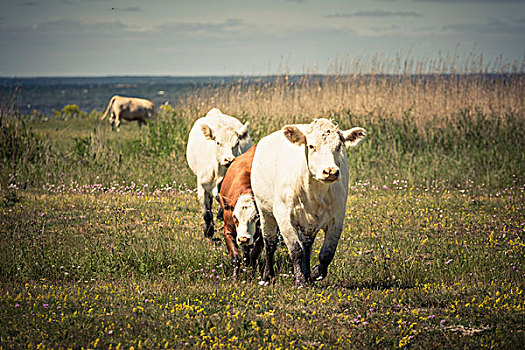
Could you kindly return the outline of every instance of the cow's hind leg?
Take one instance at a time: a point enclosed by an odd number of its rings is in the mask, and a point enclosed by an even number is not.
[[[111,130],[114,131],[115,123],[115,115],[112,110],[110,113],[109,121],[111,126]]]
[[[198,184],[198,197],[201,207],[205,224],[204,232],[205,238],[212,238],[214,234],[214,226],[212,208],[212,198],[211,194],[202,187],[202,185]]]
[[[117,132],[120,132],[120,126],[121,122],[119,116],[116,116],[114,122]]]
[[[319,264],[315,266],[312,272],[312,278],[315,280],[321,280],[325,278],[327,274],[329,264],[330,264],[334,257],[335,253],[340,237],[342,230],[342,224],[340,225],[334,225],[329,228],[325,231],[325,238],[321,250],[319,254]]]

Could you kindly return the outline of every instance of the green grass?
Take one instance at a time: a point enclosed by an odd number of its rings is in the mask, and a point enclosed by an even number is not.
[[[0,114],[0,348],[245,348],[249,349],[390,348],[522,348],[525,344],[525,217],[524,213],[525,131],[522,114],[487,115],[473,110],[462,110],[450,116],[416,121],[409,113],[396,118],[342,111],[330,113],[342,129],[358,125],[366,128],[370,136],[349,155],[351,186],[344,230],[327,278],[311,288],[294,289],[287,249],[281,243],[276,252],[277,281],[274,285],[260,286],[258,271],[244,271],[239,283],[234,283],[220,224],[214,241],[205,240],[195,190],[195,180],[185,161],[185,142],[195,116],[168,107],[148,126],[139,131],[135,124],[123,124],[120,133],[111,133],[108,123],[99,124],[97,114],[86,118],[31,120]],[[254,142],[286,123],[309,121],[307,117],[265,119],[243,114],[239,119],[251,121]],[[313,266],[322,243],[322,231],[314,244]]]
[[[341,241],[327,279],[308,289],[294,289],[286,248],[282,245],[276,253],[278,279],[274,285],[260,286],[247,270],[237,284],[230,280],[232,271],[223,241],[204,240],[195,193],[186,191],[167,190],[144,194],[121,183],[105,191],[95,187],[68,187],[37,191],[13,190],[15,194],[5,200],[1,210],[0,297],[0,330],[2,347],[91,348],[160,348],[315,348],[384,348],[411,346],[417,348],[518,348],[524,345],[525,263],[523,188],[514,187],[502,193],[472,194],[468,189],[442,192],[432,188],[406,189],[402,187],[376,190],[361,186],[352,191]],[[316,253],[321,247],[322,232],[313,247]]]

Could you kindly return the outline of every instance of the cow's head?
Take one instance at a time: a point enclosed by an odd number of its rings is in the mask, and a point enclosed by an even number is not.
[[[242,153],[240,145],[242,141],[249,137],[249,122],[247,122],[237,130],[231,127],[217,127],[215,130],[206,124],[201,124],[201,130],[205,138],[215,142],[215,151],[217,162],[222,166],[228,167],[234,159]]]
[[[251,194],[243,194],[238,199],[233,212],[233,220],[236,227],[236,233],[237,231],[236,239],[238,245],[248,245],[253,244],[255,232],[256,232],[256,226],[259,219],[258,213],[254,198]]]
[[[296,125],[288,125],[283,127],[284,136],[292,143],[299,146],[304,144],[308,169],[311,175],[317,180],[323,182],[333,182],[339,180],[341,161],[344,156],[343,146],[347,147],[353,147],[360,143],[366,136],[366,130],[362,128],[358,127],[343,131],[339,130],[338,126],[327,119],[316,119],[302,131]]]

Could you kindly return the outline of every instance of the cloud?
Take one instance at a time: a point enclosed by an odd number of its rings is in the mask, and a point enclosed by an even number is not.
[[[373,17],[377,18],[398,17],[420,17],[424,16],[419,13],[412,11],[395,11],[373,10],[368,11],[359,11],[351,13],[333,14],[329,14],[324,17],[334,18],[341,17],[347,18],[354,17]]]
[[[525,25],[523,24],[514,25],[495,19],[494,19],[484,23],[459,23],[447,25],[442,27],[443,30],[469,34],[521,34],[525,33]]]
[[[232,18],[228,18],[222,22],[214,23],[198,23],[194,22],[190,23],[186,22],[179,22],[167,23],[156,26],[155,29],[162,32],[169,32],[186,33],[197,36],[204,34],[213,36],[228,33],[235,32],[244,28],[245,26],[244,22],[240,19]]]
[[[61,20],[48,21],[32,26],[32,29],[36,31],[49,32],[57,32],[66,33],[85,32],[94,33],[98,32],[130,29],[130,26],[119,21],[109,22],[104,22],[70,19],[59,19]]]

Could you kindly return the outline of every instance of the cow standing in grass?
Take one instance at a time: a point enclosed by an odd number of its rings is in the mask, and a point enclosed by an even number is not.
[[[300,286],[312,283],[312,278],[319,280],[326,276],[328,267],[332,260],[343,228],[348,190],[349,170],[344,148],[357,145],[366,135],[365,129],[358,127],[343,131],[329,119],[317,119],[308,124],[287,125],[280,130],[262,138],[257,147],[252,166],[251,183],[260,215],[262,234],[266,251],[266,262],[263,279],[268,282],[275,277],[274,266],[274,258],[279,230],[288,249],[294,268],[295,285]],[[319,255],[319,264],[310,272],[310,260],[312,245],[320,228],[325,232],[325,239]]]
[[[236,279],[240,266],[241,260],[238,247],[241,246],[244,252],[244,261],[246,266],[251,266],[255,270],[257,261],[263,246],[260,230],[259,217],[253,194],[251,187],[250,177],[253,158],[256,148],[256,144],[245,153],[236,158],[229,167],[222,183],[219,196],[221,208],[223,209],[224,225],[224,235],[226,244],[233,267],[233,278]]]
[[[153,102],[145,99],[129,97],[125,97],[114,95],[110,100],[101,120],[104,120],[109,113],[110,117],[109,119],[112,130],[116,129],[119,131],[120,123],[121,119],[132,121],[136,120],[140,130],[142,124],[146,124],[146,119],[151,118],[155,112],[155,107]]]
[[[234,117],[223,114],[219,109],[213,108],[208,112],[206,116],[198,119],[191,128],[189,135],[186,156],[190,168],[197,177],[197,187],[198,197],[205,223],[204,235],[208,238],[214,237],[214,226],[212,210],[212,198],[218,198],[221,183],[228,167],[236,157],[247,151],[253,145],[249,133],[249,122],[243,124]]]

